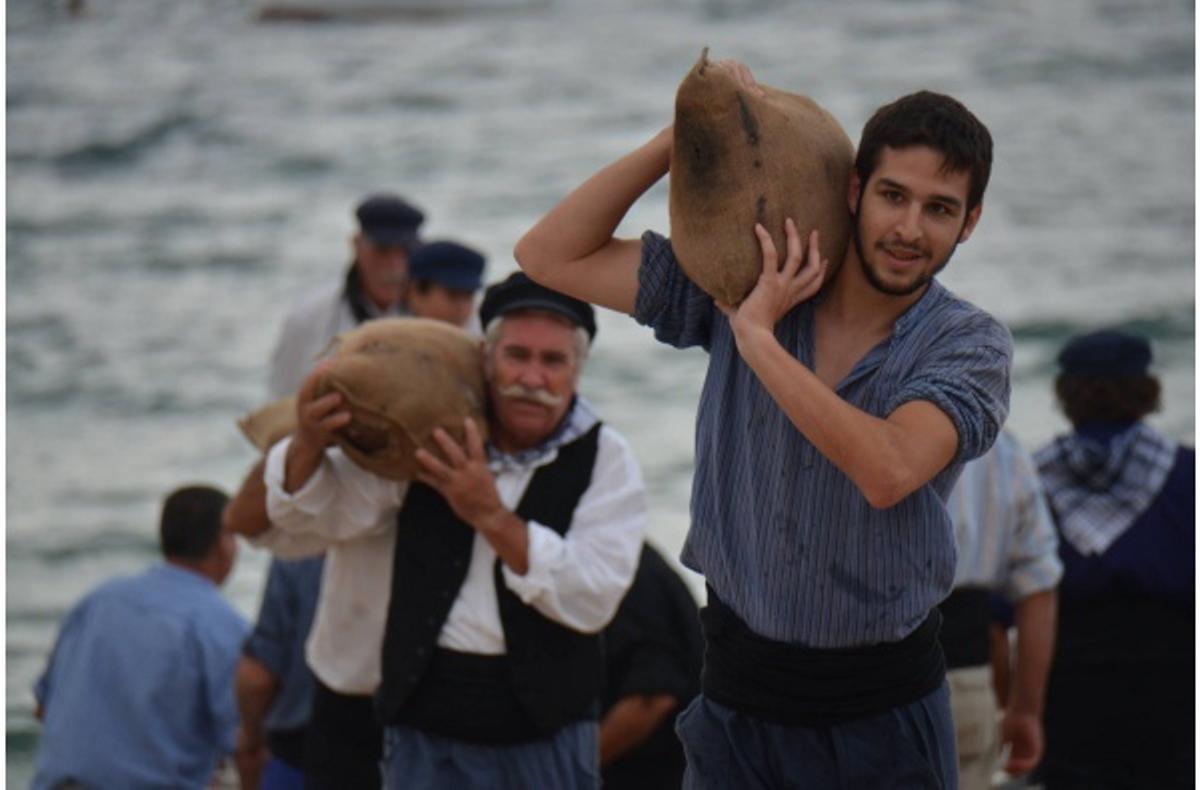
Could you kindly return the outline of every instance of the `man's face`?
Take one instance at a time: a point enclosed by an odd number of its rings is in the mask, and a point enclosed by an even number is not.
[[[958,243],[967,240],[979,218],[981,206],[965,211],[969,184],[969,172],[944,172],[942,154],[924,145],[901,149],[883,148],[878,164],[865,187],[854,176],[848,201],[854,217],[853,238],[864,276],[876,290],[895,296],[906,296],[920,291],[948,262]]]
[[[414,285],[409,289],[407,297],[407,306],[412,315],[422,318],[428,318],[447,322],[465,328],[473,312],[475,291],[451,289],[436,283],[427,283],[423,289]]]
[[[361,233],[355,236],[353,245],[361,282],[367,296],[380,310],[392,307],[401,301],[407,273],[408,252],[405,247],[379,245]]]
[[[497,341],[485,360],[485,369],[493,408],[492,441],[502,451],[513,452],[533,447],[545,440],[564,418],[574,396],[578,361],[576,357],[574,328],[567,321],[546,314],[529,312],[508,314],[503,320]]]

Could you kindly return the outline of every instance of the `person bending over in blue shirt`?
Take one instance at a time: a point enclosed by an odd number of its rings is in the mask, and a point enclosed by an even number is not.
[[[202,788],[210,782],[221,758],[234,752],[238,719],[233,686],[235,665],[248,629],[246,622],[221,596],[218,589],[233,568],[237,548],[233,534],[221,530],[221,514],[228,497],[214,488],[198,486],[178,489],[165,499],[160,526],[160,548],[166,561],[134,576],[110,580],[91,592],[66,615],[43,677],[35,685],[37,713],[43,724],[33,785],[37,790],[67,786],[114,788]]]
[[[753,227],[762,248],[762,274],[740,306],[717,304],[682,273],[668,239],[649,231],[636,240],[612,237],[633,202],[668,172],[673,131],[669,126],[640,148],[596,173],[549,212],[517,243],[515,258],[533,280],[633,316],[673,347],[702,346],[711,356],[697,416],[691,523],[681,562],[707,577],[708,603],[701,616],[707,644],[701,694],[676,720],[688,763],[685,787],[956,787],[955,743],[935,608],[952,588],[956,546],[945,500],[964,462],[987,451],[1007,418],[1012,336],[994,318],[951,294],[933,278],[977,226],[991,163],[991,134],[960,102],[922,90],[879,109],[865,126],[846,196],[855,242],[827,284],[815,232],[804,241],[790,219],[785,226],[787,248],[780,255],[763,226]],[[730,70],[743,92],[762,92],[745,66],[727,61],[713,67]]]

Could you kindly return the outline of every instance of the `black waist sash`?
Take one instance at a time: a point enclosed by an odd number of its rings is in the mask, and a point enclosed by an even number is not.
[[[507,657],[457,652],[438,647],[434,649],[428,668],[407,702],[393,718],[393,722],[407,725],[428,733],[466,742],[495,745],[514,744],[545,737],[514,692]]]
[[[878,713],[916,701],[938,689],[945,677],[945,663],[937,636],[941,618],[936,608],[914,632],[899,642],[856,648],[809,648],[765,638],[754,632],[708,588],[708,605],[700,611],[706,643],[702,684],[704,695],[718,703],[775,724],[813,726],[834,724]]]
[[[988,590],[977,588],[961,588],[953,591],[938,607],[943,618],[940,639],[945,655],[946,665],[949,669],[984,666],[990,663],[989,623],[991,619],[991,594]]]

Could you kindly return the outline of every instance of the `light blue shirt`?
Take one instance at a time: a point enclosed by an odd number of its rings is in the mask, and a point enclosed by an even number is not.
[[[703,576],[715,591],[756,633],[775,640],[821,648],[862,646],[900,640],[912,632],[950,591],[955,569],[955,540],[944,502],[965,461],[981,454],[991,445],[1007,415],[1012,344],[1008,330],[986,313],[959,299],[934,280],[919,300],[895,321],[892,335],[867,353],[835,390],[843,400],[868,413],[883,418],[907,401],[931,401],[952,420],[959,438],[958,452],[946,469],[898,504],[886,509],[873,509],[857,487],[799,432],[739,356],[731,328],[712,300],[683,275],[665,238],[650,232],[644,234],[635,318],[653,327],[658,340],[679,347],[702,345],[711,355],[697,416],[690,527],[680,559]],[[776,324],[775,336],[805,366],[813,368],[813,299],[794,308]]]
[[[45,712],[33,788],[51,788],[71,779],[87,788],[199,788],[207,785],[222,755],[233,752],[238,718],[234,689],[234,668],[248,629],[244,620],[220,595],[217,586],[203,576],[170,564],[159,564],[135,576],[111,580],[87,595],[65,618],[45,672],[34,691]]]
[[[257,621],[244,647],[244,652],[260,661],[279,681],[278,691],[264,720],[264,728],[269,731],[299,729],[309,723],[315,681],[305,659],[305,646],[313,621],[320,589],[324,559],[324,555],[296,560],[272,559]]]
[[[1054,588],[1061,577],[1063,566],[1058,554],[1057,535],[1033,460],[1010,432],[1002,431],[991,449],[985,455],[966,464],[947,505],[954,523],[958,556],[954,587],[980,588],[1001,593],[1013,604],[1033,594]]]

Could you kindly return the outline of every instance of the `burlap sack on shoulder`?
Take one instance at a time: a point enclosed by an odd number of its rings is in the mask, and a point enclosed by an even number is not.
[[[756,221],[770,231],[781,260],[786,253],[785,218],[791,217],[805,242],[812,228],[818,229],[821,255],[829,260],[828,281],[841,262],[850,236],[850,219],[846,200],[854,155],[853,145],[835,118],[809,98],[762,85],[765,98],[745,92],[724,69],[711,67],[706,48],[677,91],[671,166],[669,204],[672,248],[680,264],[691,280],[715,299],[737,305],[754,286],[762,269],[761,249],[753,228]]]
[[[372,320],[334,339],[330,366],[317,385],[318,397],[334,390],[342,394],[344,407],[352,414],[351,423],[337,433],[337,443],[355,463],[381,476],[397,480],[412,480],[416,474],[415,451],[423,447],[441,458],[443,454],[432,438],[433,428],[442,427],[461,444],[465,444],[464,419],[471,416],[486,439],[485,391],[479,342],[463,330],[443,322],[416,318],[397,318]],[[263,450],[295,429],[295,397],[276,401],[238,421],[250,441]]]

